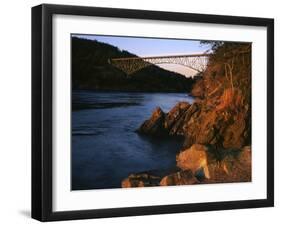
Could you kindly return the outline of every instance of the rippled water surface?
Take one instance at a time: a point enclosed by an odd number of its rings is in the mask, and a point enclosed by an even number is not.
[[[122,179],[126,178],[131,173],[152,170],[169,168],[175,165],[175,156],[182,144],[182,140],[178,139],[155,139],[141,136],[134,132],[151,114],[155,107],[160,106],[166,112],[170,110],[177,102],[182,101],[192,102],[192,98],[186,94],[180,93],[140,93],[118,92],[102,92],[80,91],[73,91],[72,98],[72,190],[112,188],[120,188]]]

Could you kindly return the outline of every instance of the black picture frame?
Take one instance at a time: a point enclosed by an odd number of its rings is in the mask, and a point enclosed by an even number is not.
[[[43,4],[32,8],[32,218],[42,221],[71,220],[75,219],[98,218],[173,213],[203,211],[236,209],[266,207],[274,206],[274,19],[230,16],[196,14],[169,12],[136,10],[128,9],[106,8],[87,7]],[[79,210],[56,212],[52,210],[52,107],[52,19],[54,14],[73,15],[92,16],[116,18],[122,18],[189,22],[218,24],[229,25],[242,25],[263,27],[267,27],[267,140],[267,198],[255,200],[216,202],[188,204],[177,204],[154,206],[85,210]]]

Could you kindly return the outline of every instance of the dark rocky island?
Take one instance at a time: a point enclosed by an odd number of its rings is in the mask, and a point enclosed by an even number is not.
[[[122,181],[122,187],[140,187],[147,186],[180,185],[211,183],[242,182],[246,182],[251,181],[251,45],[246,43],[225,43],[215,42],[211,43],[213,50],[213,54],[210,59],[208,66],[202,77],[193,85],[192,94],[198,99],[192,104],[183,101],[179,103],[167,113],[163,112],[161,108],[157,107],[150,118],[145,121],[137,130],[138,133],[146,136],[155,137],[179,136],[184,137],[184,143],[176,157],[176,165],[174,169],[170,170],[163,170],[162,174],[158,172],[151,171],[138,173],[134,172]]]

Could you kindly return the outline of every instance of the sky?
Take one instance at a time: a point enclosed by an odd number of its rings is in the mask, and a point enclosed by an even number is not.
[[[72,35],[74,36],[106,43],[117,47],[122,50],[126,50],[141,57],[149,56],[168,55],[176,55],[187,54],[202,53],[208,50],[210,46],[200,44],[200,41],[196,40],[187,40],[171,39],[149,38],[130,37],[112,36],[90,35]],[[188,77],[194,75],[195,73],[194,71],[184,66],[175,64],[162,64],[158,66],[163,68],[167,70],[174,71],[182,74]]]

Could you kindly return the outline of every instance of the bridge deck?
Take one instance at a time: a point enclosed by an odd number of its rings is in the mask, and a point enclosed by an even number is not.
[[[182,58],[189,57],[187,58],[194,57],[207,57],[211,55],[212,54],[207,54],[203,53],[205,54],[194,54],[178,55],[174,55],[156,56],[140,57],[131,57],[115,58],[114,58],[109,59],[115,61],[124,60],[135,60],[139,59],[141,60],[150,59],[154,59],[158,58],[156,59],[171,58]]]

